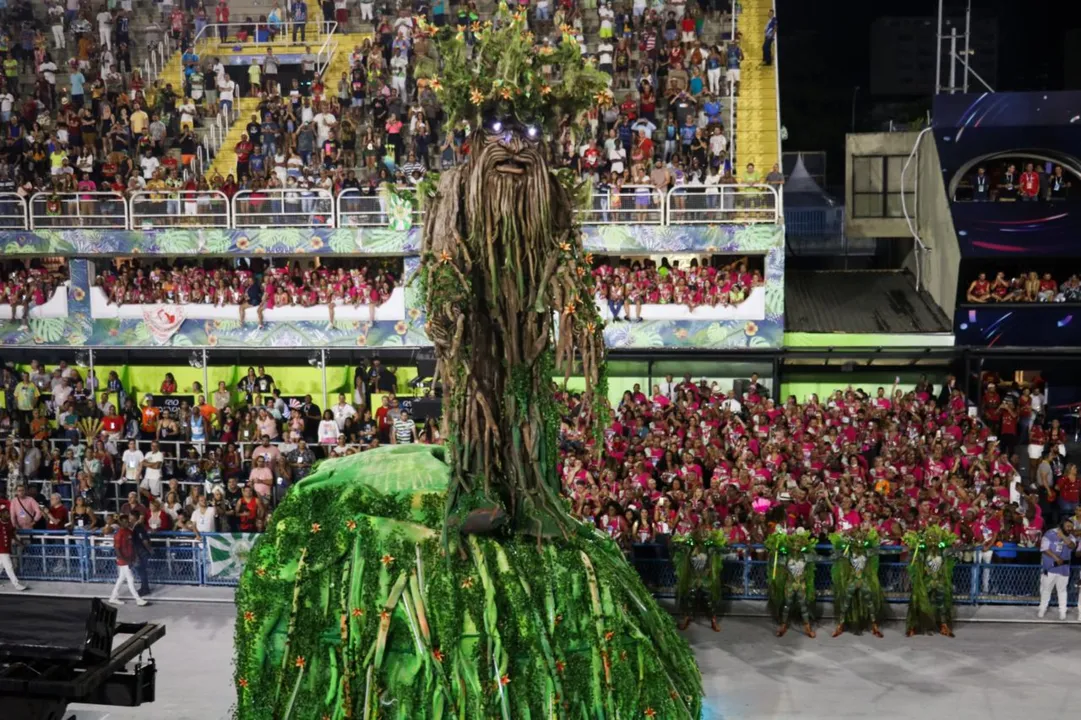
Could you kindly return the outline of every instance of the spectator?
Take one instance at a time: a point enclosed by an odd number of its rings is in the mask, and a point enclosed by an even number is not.
[[[147,601],[139,595],[135,588],[132,567],[137,561],[136,551],[128,515],[122,513],[116,517],[116,524],[117,528],[113,534],[113,542],[118,572],[118,577],[108,601],[116,606],[125,604],[119,597],[121,586],[126,583],[129,591],[139,606],[148,605]]]
[[[1044,534],[1040,544],[1042,557],[1041,562],[1040,601],[1038,617],[1044,618],[1053,592],[1057,594],[1059,610],[1059,619],[1065,621],[1067,614],[1067,594],[1071,556],[1076,553],[1076,542],[1073,537],[1074,523],[1072,518],[1065,518],[1057,529],[1053,529]]]
[[[16,526],[12,524],[11,514],[7,508],[0,508],[0,566],[6,574],[13,587],[17,592],[29,589],[20,582],[16,575],[11,556],[12,546],[16,541]]]

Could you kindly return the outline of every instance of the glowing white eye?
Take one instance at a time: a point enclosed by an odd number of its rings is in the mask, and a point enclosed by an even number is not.
[[[491,127],[492,131],[497,133],[502,131],[504,125],[499,121],[494,121]]]
[[[527,129],[527,134],[531,139],[538,137],[539,133],[539,129],[534,125],[530,125]]]

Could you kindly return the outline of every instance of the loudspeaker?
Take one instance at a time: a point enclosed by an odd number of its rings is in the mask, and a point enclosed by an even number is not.
[[[412,404],[411,414],[414,421],[418,423],[423,424],[430,417],[437,420],[441,417],[442,401],[437,398],[424,398],[414,400]]]
[[[436,368],[436,359],[433,351],[419,351],[415,357],[417,366],[418,378],[423,379],[434,377]]]
[[[111,655],[116,625],[117,609],[98,599],[76,599],[15,596],[0,594],[0,662],[47,660],[87,665],[106,661]]]

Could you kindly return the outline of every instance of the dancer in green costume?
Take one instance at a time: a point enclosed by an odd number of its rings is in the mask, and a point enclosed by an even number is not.
[[[953,571],[956,560],[960,553],[957,548],[958,538],[950,530],[936,526],[930,526],[920,531],[906,533],[902,541],[911,554],[908,565],[908,571],[911,582],[911,592],[906,622],[906,636],[937,631],[944,636],[953,637]]]
[[[884,601],[884,596],[878,576],[880,541],[877,531],[856,529],[847,533],[833,533],[828,537],[833,547],[831,576],[837,622],[833,637],[841,635],[846,628],[859,633],[868,626],[875,637],[882,637],[878,624]]]
[[[718,619],[723,599],[723,584],[722,580],[723,562],[727,539],[722,531],[699,530],[693,533],[673,536],[670,546],[677,580],[676,591],[677,611],[683,618],[679,628],[684,631],[690,624],[699,607],[704,605],[710,614],[712,631],[720,632]]]
[[[816,638],[816,633],[812,625],[815,619],[815,590],[814,581],[817,558],[815,551],[815,539],[804,529],[800,528],[793,531],[779,529],[766,538],[765,546],[770,553],[767,567],[769,605],[779,626],[776,634],[779,638],[787,632],[790,616],[793,609],[797,610],[803,623],[804,633],[811,638]]]
[[[417,69],[439,95],[450,127],[471,127],[469,160],[422,187],[425,220],[420,277],[409,291],[422,293],[444,393],[444,447],[392,446],[325,462],[291,489],[253,550],[237,593],[236,716],[244,720],[392,719],[397,720],[591,720],[646,717],[699,720],[703,686],[692,652],[612,541],[570,517],[556,470],[559,416],[550,387],[554,373],[585,377],[584,401],[601,420],[605,387],[601,325],[593,299],[590,264],[573,221],[578,188],[573,177],[549,170],[545,142],[565,116],[574,120],[599,100],[608,102],[607,78],[583,60],[573,35],[537,50],[523,18],[502,5],[495,22],[471,28],[472,50],[459,31],[417,27],[435,38],[442,68],[421,57]],[[541,65],[558,68],[559,77],[542,76]]]

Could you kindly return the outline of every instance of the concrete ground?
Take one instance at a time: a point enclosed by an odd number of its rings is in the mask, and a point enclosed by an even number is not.
[[[722,633],[713,633],[706,624],[694,624],[686,634],[699,660],[707,693],[705,720],[785,718],[840,720],[848,718],[948,720],[1033,720],[1073,714],[1081,701],[1081,658],[1077,624],[1021,622],[1032,618],[1033,608],[1017,608],[1005,622],[959,622],[955,639],[933,636],[904,639],[902,622],[884,624],[885,639],[847,635],[831,640],[827,624],[813,641],[793,629],[782,639],[774,638],[772,622],[762,617],[729,617],[722,619]],[[154,604],[141,609],[130,602],[119,610],[122,621],[164,621],[168,634],[153,648],[159,671],[156,702],[139,708],[74,708],[77,720],[227,720],[233,697],[231,682],[233,607],[224,591],[193,588],[163,589]],[[37,583],[30,593],[72,594],[95,587]],[[216,602],[189,602],[189,598],[205,593]],[[110,588],[99,585],[96,592],[103,596]]]

